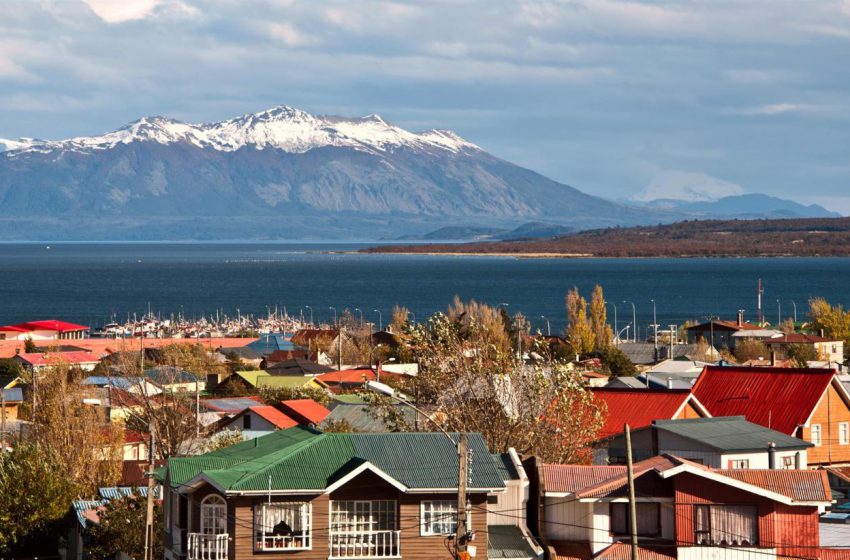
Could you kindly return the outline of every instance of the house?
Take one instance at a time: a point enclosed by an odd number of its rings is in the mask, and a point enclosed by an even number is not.
[[[200,409],[218,414],[222,418],[228,416],[232,416],[252,406],[262,405],[263,401],[258,396],[249,396],[245,397],[204,398],[200,399]]]
[[[284,430],[300,424],[276,408],[269,405],[257,405],[245,409],[231,418],[224,419],[219,424],[220,430],[232,430],[241,432],[244,440],[266,435],[276,430]]]
[[[321,348],[326,348],[337,336],[339,331],[336,329],[300,329],[294,333],[291,339],[292,344],[302,348],[305,348],[312,352],[316,352]]]
[[[654,420],[651,425],[633,430],[631,435],[633,458],[643,459],[662,454],[669,454],[714,468],[779,469],[807,469],[807,450],[812,447],[811,443],[747,421],[743,416],[668,420]],[[594,464],[625,464],[625,437],[620,434],[609,439],[594,455]]]
[[[151,383],[161,388],[163,392],[188,392],[204,391],[206,387],[206,382],[201,377],[175,366],[160,365],[145,370],[144,375]]]
[[[170,458],[163,476],[166,559],[238,560],[267,557],[300,559],[399,558],[437,560],[454,558],[450,537],[456,531],[458,458],[455,434],[429,433],[397,433],[363,434],[327,433],[299,426],[199,456]],[[480,560],[488,559],[488,516],[486,512],[489,497],[505,491],[505,483],[480,434],[469,434],[469,466],[468,501],[471,513],[467,528],[474,536],[472,544]],[[511,549],[522,548],[517,542]]]
[[[85,339],[90,327],[52,319],[27,322],[12,325],[0,326],[0,340],[38,341],[51,340],[80,340]]]
[[[24,400],[23,387],[13,387],[11,388],[0,388],[0,417],[2,421],[17,420],[19,416],[18,413],[20,406]]]
[[[313,425],[317,426],[330,414],[330,410],[311,399],[293,399],[279,402],[276,407],[289,417],[301,424],[306,426]]]
[[[711,415],[698,399],[688,390],[630,389],[621,389],[602,388],[591,390],[595,398],[604,402],[607,408],[606,420],[598,435],[601,440],[621,433],[625,424],[629,425],[632,430],[648,426],[656,419],[677,419],[710,417]]]
[[[525,511],[532,500],[530,493],[530,480],[515,450],[511,448],[505,453],[493,454],[492,458],[501,476],[506,488],[505,493],[498,493],[488,497],[487,512],[488,558],[506,560],[517,558],[542,559],[544,553],[543,549],[536,541],[526,523]]]
[[[43,352],[31,353],[21,352],[14,355],[13,360],[30,372],[36,372],[51,367],[62,365],[79,369],[83,371],[93,371],[100,361],[100,357],[90,352],[85,352],[73,351],[71,352]]]
[[[791,333],[765,339],[762,340],[769,352],[773,352],[778,359],[787,359],[789,346],[796,345],[811,346],[818,357],[818,360],[839,364],[844,364],[844,354],[843,341],[820,336],[800,333]]]
[[[756,470],[714,469],[670,455],[660,455],[634,464],[638,544],[638,558],[658,560],[741,559],[752,558],[824,558],[819,540],[818,513],[832,502],[825,473],[811,470]],[[625,466],[583,466],[543,464],[538,467],[538,529],[541,542],[549,549],[550,558],[599,559],[629,558],[628,480]]]
[[[744,311],[738,311],[737,321],[730,321],[714,320],[696,325],[686,328],[687,340],[690,343],[697,343],[701,339],[714,348],[734,350],[736,342],[741,338],[734,336],[738,333],[762,331],[762,327],[748,322],[744,321]]]
[[[298,359],[315,362],[317,355],[301,349],[290,349],[288,350],[275,350],[264,357],[259,367],[265,369],[276,364],[297,358]]]
[[[649,342],[634,342],[630,343],[622,342],[617,344],[616,348],[623,352],[630,361],[637,366],[650,366],[669,359],[680,360],[690,360],[701,356],[701,348],[695,343],[666,345],[660,344],[656,347],[655,343]],[[711,353],[710,349],[706,352]]]
[[[135,395],[144,396],[153,396],[161,394],[162,390],[148,378],[142,377],[110,376],[101,376],[88,376],[80,382],[82,385],[100,388],[118,389]]]
[[[815,444],[807,451],[808,465],[828,465],[850,463],[850,397],[834,370],[806,368],[772,368],[722,367],[708,366],[694,385],[693,393],[713,416],[745,416],[748,421]]]
[[[262,389],[263,387],[274,388],[303,389],[326,390],[326,386],[319,381],[317,377],[307,376],[261,376],[257,378],[257,388]]]
[[[217,351],[227,359],[235,359],[244,364],[258,368],[263,360],[263,356],[262,352],[249,345],[242,347],[220,347]]]
[[[375,381],[377,378],[375,372],[370,368],[364,368],[360,369],[352,369],[328,372],[317,376],[316,380],[326,387],[332,392],[337,393],[361,387],[368,381]]]
[[[268,367],[266,371],[269,375],[276,376],[313,376],[333,371],[335,370],[328,366],[319,364],[302,358],[293,358],[293,359],[282,361]]]

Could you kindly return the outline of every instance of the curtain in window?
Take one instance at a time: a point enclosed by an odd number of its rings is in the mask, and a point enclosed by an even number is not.
[[[712,539],[715,544],[733,546],[747,546],[756,545],[758,540],[757,519],[757,509],[752,506],[711,506],[711,517]]]

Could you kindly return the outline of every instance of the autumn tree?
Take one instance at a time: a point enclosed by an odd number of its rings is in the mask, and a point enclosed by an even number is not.
[[[98,515],[99,522],[92,525],[89,531],[88,555],[93,560],[106,560],[120,557],[119,552],[138,560],[144,556],[146,516],[146,499],[134,495],[108,501]],[[153,537],[151,558],[162,558],[164,554],[162,531],[154,530]],[[158,501],[154,507],[154,519],[162,519],[162,506]]]
[[[756,339],[750,338],[746,338],[739,341],[735,344],[734,355],[735,359],[741,363],[751,360],[762,359],[766,359],[769,355],[769,351],[764,343]]]
[[[846,346],[850,346],[850,311],[844,309],[842,305],[831,306],[824,298],[814,298],[809,301],[810,309],[808,314],[811,321],[811,327],[817,334],[822,330],[826,336],[839,340],[843,340]]]
[[[566,304],[568,324],[567,329],[567,339],[574,353],[581,355],[587,354],[593,351],[596,345],[596,339],[593,329],[588,320],[587,313],[587,303],[584,297],[580,295],[577,287],[575,287],[566,295]]]
[[[785,347],[786,356],[791,360],[794,367],[804,368],[808,367],[808,362],[812,361],[816,361],[820,359],[817,351],[813,345],[805,344],[790,344]]]
[[[420,368],[418,376],[400,381],[402,393],[414,396],[418,405],[428,410],[449,431],[481,432],[491,451],[502,452],[513,446],[521,454],[534,454],[549,462],[580,462],[589,459],[590,446],[603,421],[604,411],[584,388],[581,376],[560,364],[550,363],[528,366],[514,353],[497,309],[473,302],[466,303],[456,300],[446,314],[439,313],[430,318],[427,326],[421,325],[414,329],[412,342]],[[373,405],[398,414],[398,409],[390,401],[377,399]],[[434,430],[429,422],[419,421],[417,429]],[[415,429],[407,424],[404,429]]]
[[[603,349],[609,346],[613,338],[613,332],[611,327],[607,321],[607,313],[606,304],[602,287],[597,284],[594,289],[591,297],[590,310],[590,325],[595,343],[596,349]]]
[[[400,305],[393,305],[392,314],[390,324],[391,330],[393,333],[402,334],[406,331],[410,321],[410,313],[408,308]]]

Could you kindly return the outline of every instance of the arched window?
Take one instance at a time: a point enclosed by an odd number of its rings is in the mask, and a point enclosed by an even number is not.
[[[225,500],[221,497],[212,493],[202,500],[200,508],[201,512],[201,533],[210,535],[227,533],[227,525],[226,521],[227,509]]]

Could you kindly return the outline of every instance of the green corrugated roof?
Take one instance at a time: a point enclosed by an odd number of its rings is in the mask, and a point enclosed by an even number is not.
[[[491,456],[497,469],[502,477],[504,481],[515,480],[520,478],[518,473],[509,454],[507,453],[502,453],[500,454],[492,454]]]
[[[457,487],[457,456],[454,445],[441,433],[397,433],[361,434],[322,433],[305,427],[297,426],[197,457],[173,458],[169,460],[171,486],[184,484],[202,473],[218,485],[234,492],[267,490],[270,476],[273,490],[322,490],[365,462],[369,462],[407,487],[420,489]],[[499,488],[504,486],[502,478],[490,456],[480,434],[469,434],[469,448],[473,452],[469,488]]]
[[[368,404],[366,400],[362,396],[358,394],[351,393],[347,394],[336,395],[333,397],[333,401],[337,401],[344,404]]]
[[[234,374],[240,377],[252,386],[257,386],[258,379],[261,377],[271,377],[268,373],[262,370],[251,370],[249,371],[236,371]]]
[[[707,418],[670,420],[656,420],[653,424],[660,429],[690,439],[694,440],[721,451],[766,451],[770,443],[775,443],[777,449],[798,449],[812,446],[812,444],[785,434],[748,421],[744,416],[731,416]]]
[[[488,525],[488,558],[499,559],[528,559],[537,558],[538,555],[523,535],[519,527],[507,525]]]
[[[314,379],[313,377],[303,376],[268,376],[258,378],[256,386],[261,387],[290,388],[298,388],[310,385],[320,386]]]

